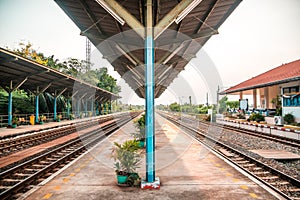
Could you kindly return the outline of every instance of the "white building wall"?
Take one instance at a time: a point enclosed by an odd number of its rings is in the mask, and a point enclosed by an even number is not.
[[[300,122],[300,107],[283,107],[282,112],[282,116],[283,116],[290,113],[293,115],[294,115],[296,122]]]
[[[290,114],[294,115],[296,122],[300,122],[300,107],[295,107],[291,106],[287,107],[282,106],[282,116],[287,115],[285,114],[292,113]],[[281,89],[289,87],[299,86],[300,85],[300,81],[293,81],[295,82],[291,82],[283,84],[280,85]],[[282,93],[284,91],[281,91],[281,95]]]

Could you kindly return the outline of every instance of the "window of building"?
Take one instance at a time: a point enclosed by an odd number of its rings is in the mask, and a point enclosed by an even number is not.
[[[283,94],[294,93],[300,92],[299,91],[299,86],[292,86],[294,87],[289,87],[283,88]]]

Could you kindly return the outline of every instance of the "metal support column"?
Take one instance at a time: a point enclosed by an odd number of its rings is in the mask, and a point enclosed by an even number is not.
[[[106,111],[106,103],[107,102],[103,103],[103,113],[106,114],[107,114]]]
[[[110,107],[108,107],[109,113],[112,113],[112,105],[111,101],[110,101],[108,106]]]
[[[91,102],[91,108],[92,116],[94,116],[94,101],[92,97]]]
[[[11,126],[12,124],[12,91],[7,92],[9,93],[8,98],[8,126]]]
[[[39,122],[39,94],[36,94],[35,99],[35,123],[38,124]]]
[[[101,116],[102,114],[102,103],[99,103],[99,110]]]
[[[84,108],[85,117],[89,116],[88,115],[87,110],[88,100],[86,98],[84,104],[85,105]]]
[[[70,97],[68,97],[67,100],[67,119],[70,119],[70,106],[71,108],[70,101]]]
[[[53,118],[55,122],[57,119],[57,96],[54,96],[54,115]]]
[[[80,107],[81,101],[80,103],[81,99],[78,99],[77,101],[77,105],[75,106],[77,106],[76,110],[78,118],[79,116],[80,118]]]
[[[147,18],[146,25],[147,25],[146,29],[145,52],[145,78],[146,76],[145,82],[146,92],[145,90],[146,110],[146,181],[151,183],[155,181],[155,146],[154,123],[154,49],[153,30],[152,19],[153,21],[152,10],[152,0],[147,0]]]
[[[99,104],[96,100],[96,113],[95,113],[97,117],[99,114]]]

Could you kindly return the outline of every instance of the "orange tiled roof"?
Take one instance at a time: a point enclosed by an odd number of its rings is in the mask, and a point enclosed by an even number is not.
[[[288,82],[295,80],[299,80],[300,78],[300,59],[280,66],[254,77],[241,83],[226,90],[220,93],[223,94],[228,94],[241,91],[269,86]]]

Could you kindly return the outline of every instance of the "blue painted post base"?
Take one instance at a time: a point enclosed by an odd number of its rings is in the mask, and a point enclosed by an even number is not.
[[[160,181],[159,177],[156,177],[154,182],[146,182],[146,180],[144,179],[142,179],[141,184],[141,189],[149,189],[151,190],[160,189]]]

